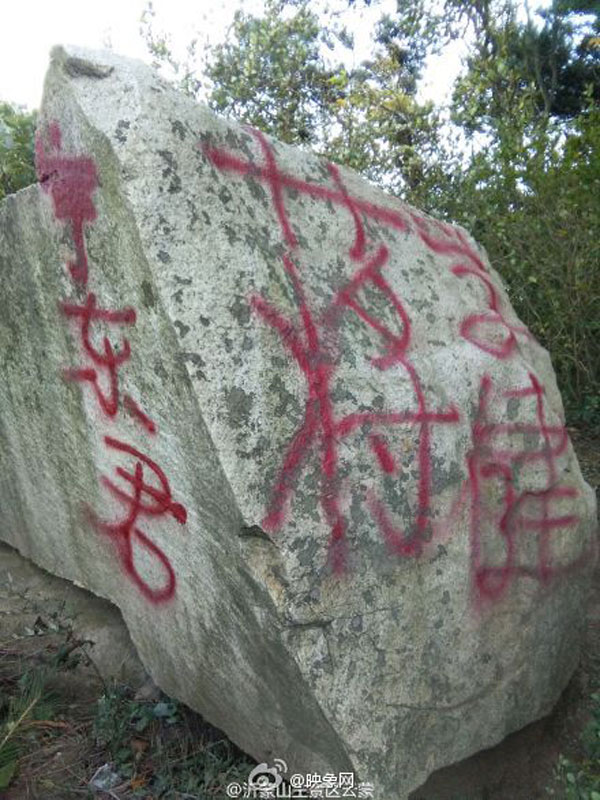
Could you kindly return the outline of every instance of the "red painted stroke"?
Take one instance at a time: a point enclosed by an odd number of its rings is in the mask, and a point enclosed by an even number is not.
[[[273,205],[276,211],[286,244],[292,248],[296,247],[298,243],[296,236],[292,229],[285,207],[283,196],[284,178],[283,173],[279,171],[273,152],[264,134],[258,130],[250,129],[252,133],[259,143],[264,157],[266,166],[265,177],[271,189]]]
[[[557,459],[566,449],[568,441],[563,427],[548,424],[543,400],[544,388],[534,373],[529,373],[529,386],[502,392],[497,399],[516,397],[535,397],[535,423],[492,423],[494,392],[491,378],[487,374],[481,381],[478,414],[472,427],[473,447],[468,457],[469,483],[471,498],[471,553],[474,590],[479,600],[495,601],[503,597],[516,578],[528,577],[544,584],[581,566],[588,555],[584,554],[565,565],[554,565],[552,555],[552,538],[558,535],[564,535],[579,523],[579,517],[574,513],[552,514],[552,505],[556,500],[578,497],[575,487],[561,485]],[[520,464],[537,461],[545,469],[546,485],[536,490],[518,489],[517,472]],[[483,539],[486,534],[501,537],[504,550],[504,563],[487,564],[483,551]],[[494,481],[503,487],[501,510],[495,514],[486,503],[485,484]],[[521,563],[518,549],[523,546],[524,536],[537,536],[535,563]],[[542,445],[534,450],[524,450],[518,441],[508,447],[505,440],[535,432],[542,437]]]
[[[154,434],[157,432],[157,426],[153,421],[140,407],[130,395],[126,394],[123,398],[123,403],[125,407],[129,412],[149,433]]]
[[[166,602],[174,596],[176,585],[176,577],[170,561],[165,554],[137,525],[138,518],[145,515],[155,517],[170,515],[180,524],[185,524],[187,517],[186,509],[180,504],[173,501],[171,490],[165,474],[157,464],[134,447],[111,437],[106,436],[104,440],[108,448],[133,456],[136,462],[133,474],[120,467],[115,468],[117,475],[129,485],[130,493],[125,491],[104,475],[101,481],[129,510],[121,522],[106,522],[99,519],[94,512],[88,511],[91,522],[98,531],[111,537],[116,544],[121,562],[126,572],[142,593],[149,601],[156,604]],[[164,577],[163,585],[156,587],[150,584],[139,572],[134,559],[134,539],[139,547],[147,552],[159,565]],[[144,479],[144,468],[148,468],[158,481],[158,485],[149,484]],[[144,496],[149,498],[149,502],[144,502]]]
[[[360,212],[357,207],[356,202],[348,193],[346,188],[341,179],[339,168],[332,163],[328,163],[328,170],[341,194],[345,199],[345,203],[353,218],[355,229],[355,241],[349,251],[350,258],[355,261],[359,261],[365,258],[366,252],[366,237],[363,225],[360,216]]]
[[[85,352],[98,369],[86,368],[65,370],[64,375],[67,380],[92,383],[99,403],[103,411],[111,418],[117,415],[119,400],[118,371],[121,365],[130,358],[131,352],[129,341],[123,338],[121,352],[115,353],[107,336],[103,337],[103,352],[98,351],[91,342],[90,329],[92,321],[103,321],[109,324],[122,324],[133,325],[136,320],[135,310],[129,307],[119,311],[98,308],[96,304],[96,295],[90,292],[87,296],[85,304],[80,306],[72,303],[62,302],[60,307],[64,316],[80,321],[80,332],[82,345]],[[98,368],[106,372],[110,389],[107,395],[99,385]]]
[[[499,359],[505,359],[512,355],[518,343],[515,333],[519,333],[527,337],[531,336],[526,327],[512,325],[507,322],[500,309],[500,300],[497,288],[493,284],[489,276],[467,265],[457,264],[451,269],[457,277],[463,277],[469,275],[474,276],[485,285],[488,295],[488,308],[487,312],[470,315],[463,320],[460,327],[460,334],[467,340],[480,349]],[[501,330],[504,338],[498,343],[490,342],[480,332],[481,326],[486,326]]]
[[[461,256],[479,271],[486,272],[485,266],[474,249],[470,245],[465,235],[461,230],[441,221],[430,219],[425,219],[412,210],[408,214],[414,224],[421,239],[432,252],[441,255]],[[436,231],[437,235],[432,234],[432,229]]]
[[[370,445],[378,460],[382,471],[388,474],[392,474],[396,473],[398,468],[393,455],[389,450],[385,441],[379,434],[371,434],[369,438]]]
[[[61,133],[59,125],[55,122],[51,122],[48,127],[49,153],[45,148],[41,133],[37,132],[35,147],[37,176],[43,190],[51,195],[55,217],[62,222],[70,222],[76,256],[75,261],[68,263],[69,269],[74,280],[86,286],[88,278],[88,261],[84,236],[84,225],[94,221],[97,215],[92,196],[98,185],[97,171],[93,159],[87,156],[61,155]]]

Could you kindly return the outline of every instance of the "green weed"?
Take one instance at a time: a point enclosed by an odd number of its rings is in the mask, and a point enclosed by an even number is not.
[[[115,770],[128,783],[133,796],[160,798],[187,796],[198,798],[222,797],[225,786],[232,781],[244,782],[254,764],[222,735],[206,724],[195,714],[175,701],[164,697],[154,702],[136,700],[129,688],[122,686],[114,685],[109,687],[98,701],[94,726],[96,741],[111,757]]]
[[[575,762],[561,755],[557,768],[557,776],[563,784],[565,789],[565,800],[600,800],[600,694],[593,694],[592,719],[582,734],[582,741],[585,751],[586,757],[583,761]]]

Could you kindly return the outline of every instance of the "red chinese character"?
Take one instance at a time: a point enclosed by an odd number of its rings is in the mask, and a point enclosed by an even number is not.
[[[130,472],[120,467],[115,468],[116,473],[128,486],[128,492],[124,490],[106,476],[102,476],[102,482],[128,509],[125,518],[118,522],[109,522],[101,521],[94,512],[90,512],[91,522],[98,531],[108,535],[113,539],[117,547],[121,561],[127,573],[146,598],[155,603],[165,602],[173,597],[176,586],[176,579],[171,563],[163,551],[137,526],[139,516],[156,517],[171,515],[180,524],[185,524],[187,517],[186,509],[180,504],[173,501],[169,483],[163,470],[152,460],[133,447],[106,435],[105,442],[108,447],[131,456],[136,460],[134,471]],[[135,562],[133,548],[134,540],[139,547],[144,550],[158,562],[165,577],[163,585],[157,588],[151,585],[139,572]],[[145,482],[144,475],[144,468],[148,468],[157,480],[157,485]]]
[[[338,201],[351,213],[355,229],[355,239],[348,253],[350,259],[360,265],[348,283],[340,289],[318,317],[311,309],[296,265],[290,253],[283,256],[284,268],[292,284],[298,305],[301,328],[285,317],[270,303],[260,296],[250,297],[250,305],[280,336],[284,346],[295,360],[306,378],[307,396],[303,421],[287,449],[263,523],[266,530],[276,531],[283,525],[287,503],[295,489],[299,472],[314,448],[320,450],[321,481],[320,502],[331,531],[329,549],[331,563],[335,572],[343,569],[346,561],[346,540],[347,522],[340,505],[340,492],[338,447],[340,440],[361,429],[374,429],[369,440],[383,472],[395,471],[395,461],[378,431],[390,425],[406,424],[417,425],[419,429],[419,450],[418,505],[414,530],[410,535],[395,528],[383,503],[371,492],[368,499],[370,509],[391,551],[402,556],[419,556],[429,533],[431,486],[431,424],[454,423],[460,418],[454,407],[442,413],[428,409],[420,377],[408,355],[411,336],[411,323],[403,304],[381,273],[390,258],[387,248],[381,245],[371,256],[367,252],[368,244],[361,218],[361,203],[348,195],[335,165],[329,165],[329,171],[335,183]],[[416,402],[416,410],[386,413],[356,413],[336,420],[331,384],[338,365],[337,334],[347,309],[355,314],[381,337],[384,352],[371,358],[373,365],[381,371],[399,367],[408,375]],[[262,134],[254,132],[265,157],[264,178],[270,184],[273,202],[285,241],[291,252],[298,250],[298,240],[285,209],[283,190],[286,178],[279,170],[268,142]],[[397,316],[399,331],[394,331],[365,308],[357,294],[369,284],[383,295]]]
[[[473,448],[468,458],[471,504],[472,569],[475,587],[480,597],[493,600],[502,596],[516,577],[527,577],[545,583],[579,564],[584,555],[566,565],[554,564],[552,550],[553,538],[567,535],[579,522],[579,517],[572,513],[553,513],[553,506],[560,500],[575,498],[579,493],[573,486],[562,485],[557,460],[566,451],[568,440],[564,426],[547,424],[543,399],[544,389],[535,375],[530,373],[530,386],[500,393],[499,399],[532,398],[535,404],[535,420],[531,422],[495,422],[491,420],[493,394],[492,381],[487,375],[482,379],[478,414],[473,427]],[[527,464],[535,465],[535,484],[531,489],[521,485],[527,480],[526,469]],[[538,436],[539,445],[524,447],[524,437]],[[540,487],[539,474],[545,475],[545,482]],[[494,505],[494,495],[500,505]]]
[[[484,274],[468,265],[460,264],[452,268],[453,273],[459,277],[470,275],[476,277],[486,288],[488,295],[488,310],[482,313],[470,315],[463,320],[460,327],[460,332],[463,337],[477,347],[499,359],[506,359],[511,355],[517,346],[518,342],[515,334],[521,334],[528,337],[531,335],[526,327],[509,324],[500,308],[500,299],[496,288],[487,274]],[[483,334],[486,327],[500,335],[500,341],[496,342]]]
[[[98,184],[97,171],[93,160],[86,156],[67,156],[61,154],[61,132],[57,122],[51,122],[48,128],[48,135],[50,146],[50,154],[46,152],[40,132],[36,137],[36,163],[38,179],[44,191],[50,193],[56,218],[65,222],[70,222],[76,255],[75,261],[68,264],[72,277],[85,286],[88,278],[88,262],[84,236],[84,223],[96,220],[96,212],[92,196]]]
[[[98,351],[90,340],[90,326],[93,320],[100,320],[110,324],[122,324],[133,325],[136,320],[135,310],[129,307],[119,311],[100,309],[96,307],[96,296],[90,292],[83,307],[65,302],[61,303],[61,309],[66,316],[80,321],[80,330],[83,349],[95,365],[107,374],[110,389],[108,394],[104,393],[99,384],[98,377],[98,370],[93,368],[72,369],[66,370],[64,374],[66,379],[76,381],[86,381],[92,383],[101,407],[108,416],[114,417],[118,410],[119,399],[118,372],[119,366],[130,358],[131,352],[129,341],[123,338],[121,352],[115,353],[107,336],[103,337],[103,352]]]

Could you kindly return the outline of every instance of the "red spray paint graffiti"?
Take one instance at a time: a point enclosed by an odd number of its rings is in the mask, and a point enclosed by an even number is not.
[[[412,230],[433,253],[459,256],[467,263],[485,273],[485,266],[479,255],[459,229],[434,219],[421,217],[410,209],[392,209],[350,196],[339,184],[332,188],[299,179],[279,169],[272,153],[266,157],[263,166],[239,157],[225,149],[203,145],[202,150],[206,158],[219,170],[243,176],[250,176],[270,187],[276,211],[283,226],[284,236],[288,244],[295,246],[295,236],[285,213],[283,197],[283,189],[340,206],[351,207],[355,223],[361,215],[382,225],[402,232]],[[338,170],[334,165],[330,165],[330,170]]]
[[[135,418],[149,433],[154,434],[157,432],[157,425],[140,407],[133,398],[126,394],[123,399],[123,403],[125,407],[129,412],[131,416]]]
[[[517,346],[516,334],[531,336],[525,327],[508,323],[501,310],[499,294],[490,279],[482,259],[461,230],[441,221],[422,217],[410,208],[394,210],[350,196],[339,180],[339,173],[335,165],[328,165],[336,186],[332,188],[301,180],[279,169],[272,153],[263,147],[265,158],[262,166],[241,158],[226,150],[206,145],[202,148],[206,157],[220,170],[253,177],[270,187],[273,201],[287,244],[294,248],[297,242],[284,208],[283,190],[293,191],[320,200],[347,207],[351,212],[356,223],[360,225],[360,215],[398,231],[411,231],[435,254],[459,257],[460,261],[451,268],[457,278],[469,275],[479,278],[489,294],[487,311],[467,316],[460,326],[460,334],[474,345],[498,358],[508,358]],[[358,254],[363,253],[365,244],[364,233],[361,233],[350,253],[351,257],[358,259]],[[493,339],[499,334],[504,336],[499,343]],[[486,330],[491,336],[489,340],[484,334]]]
[[[185,508],[172,500],[171,490],[165,474],[158,464],[132,446],[106,435],[103,440],[108,448],[129,455],[136,460],[133,474],[118,466],[115,473],[130,485],[133,494],[128,494],[105,476],[101,481],[111,494],[129,508],[126,517],[118,522],[104,522],[90,509],[86,514],[97,531],[110,536],[114,542],[124,570],[143,595],[153,604],[171,600],[176,590],[176,579],[171,563],[163,551],[136,525],[139,516],[158,517],[171,514],[180,525],[186,523],[187,515]],[[79,284],[86,286],[89,278],[89,265],[85,236],[85,224],[93,223],[98,217],[92,196],[99,183],[96,167],[91,157],[62,154],[61,128],[54,122],[48,126],[49,155],[39,133],[36,139],[37,172],[42,188],[51,196],[56,220],[70,224],[76,256],[68,265],[71,276]],[[88,292],[83,305],[62,301],[59,306],[63,314],[77,324],[82,351],[92,365],[62,371],[66,380],[91,384],[100,408],[109,419],[115,419],[120,406],[119,369],[132,357],[129,339],[123,338],[117,353],[107,335],[102,338],[102,348],[98,349],[92,342],[92,325],[97,324],[134,326],[137,312],[131,307],[118,310],[98,308],[96,294]],[[164,577],[163,584],[155,588],[140,573],[134,557],[134,542],[139,551],[154,560]],[[148,433],[155,434],[158,426],[129,394],[124,394],[123,405],[133,419]],[[144,468],[149,469],[158,481],[158,487],[144,481]],[[153,502],[143,502],[144,495],[150,497]]]
[[[351,197],[343,184],[337,166],[328,165],[335,190],[297,181],[279,170],[271,147],[261,133],[252,131],[263,152],[264,166],[260,167],[242,162],[219,150],[205,148],[206,155],[220,168],[257,176],[270,187],[272,200],[288,252],[283,257],[284,269],[292,284],[299,311],[301,328],[261,296],[251,296],[251,308],[280,335],[283,345],[295,360],[305,377],[308,391],[303,422],[291,440],[275,483],[263,525],[267,531],[276,531],[283,525],[286,509],[297,484],[300,470],[315,447],[319,449],[321,477],[320,502],[330,529],[329,556],[332,569],[339,573],[345,566],[347,521],[341,508],[338,446],[342,439],[359,430],[371,430],[370,443],[383,473],[393,473],[396,469],[395,461],[379,431],[391,425],[416,425],[419,433],[417,507],[414,529],[410,534],[395,528],[385,507],[372,490],[367,499],[371,513],[392,553],[407,557],[421,555],[425,543],[431,536],[430,504],[431,498],[431,433],[433,425],[457,423],[459,419],[458,411],[452,407],[444,411],[433,411],[428,408],[421,379],[408,354],[411,342],[411,322],[404,305],[381,273],[389,261],[389,252],[383,245],[370,254],[361,214],[385,221],[401,230],[407,230],[407,222],[401,215]],[[283,188],[295,188],[308,194],[330,200],[346,208],[352,216],[355,230],[354,241],[348,251],[349,258],[359,265],[354,274],[319,315],[310,305],[297,265],[298,240],[286,211],[283,194]],[[416,402],[416,410],[386,413],[358,413],[336,418],[331,386],[338,364],[336,345],[338,331],[346,311],[351,311],[382,338],[383,353],[372,358],[373,365],[381,371],[400,367],[408,376]],[[357,294],[368,285],[381,293],[397,317],[400,333],[394,332],[365,308]],[[466,255],[465,242],[448,238],[446,245]]]
[[[55,121],[48,126],[48,136],[51,154],[47,154],[40,134],[36,139],[36,163],[38,179],[45,191],[50,193],[53,203],[55,217],[61,222],[70,222],[77,260],[69,263],[69,269],[74,280],[86,286],[88,278],[88,262],[84,236],[84,224],[93,222],[96,218],[96,211],[92,196],[98,184],[97,172],[93,160],[86,156],[70,156],[62,154],[62,140],[60,128]]]
[[[183,525],[187,519],[187,512],[182,505],[173,501],[170,486],[165,474],[156,463],[136,449],[107,435],[105,441],[107,447],[130,455],[136,459],[135,472],[131,474],[120,467],[115,468],[118,476],[130,484],[133,494],[127,494],[106,476],[102,478],[103,484],[121,501],[128,507],[128,513],[122,521],[117,523],[109,523],[102,521],[90,511],[91,521],[97,529],[113,538],[126,570],[146,598],[156,604],[173,598],[177,581],[172,566],[164,553],[136,524],[139,516],[156,516],[172,515],[177,522]],[[159,588],[152,587],[138,571],[133,554],[133,545],[135,539],[141,549],[155,557],[166,576],[165,584]],[[148,467],[157,479],[159,487],[144,482],[144,467]],[[147,495],[152,502],[143,503],[143,495]]]
[[[582,564],[582,557],[566,565],[554,563],[552,545],[571,531],[580,521],[576,513],[552,512],[552,507],[562,500],[577,498],[577,489],[561,484],[557,460],[567,450],[568,440],[564,426],[547,424],[544,400],[544,389],[535,375],[530,373],[528,387],[494,393],[491,377],[485,375],[481,382],[478,414],[473,426],[473,448],[468,457],[471,500],[471,543],[473,580],[476,591],[481,599],[495,600],[504,595],[515,578],[528,577],[544,583]],[[530,399],[534,403],[535,422],[493,422],[494,410],[504,417],[502,405],[512,398]],[[526,465],[535,465],[534,488],[516,488],[527,480]],[[523,441],[537,437],[538,443],[525,448]],[[497,505],[489,499],[496,488]],[[540,474],[546,478],[540,486]]]
[[[410,535],[396,528],[385,505],[370,491],[367,497],[368,507],[391,551],[405,557],[420,556],[431,535],[431,438],[434,425],[458,423],[460,414],[454,407],[433,411],[428,407],[421,378],[409,355],[412,335],[411,321],[404,305],[382,274],[389,262],[389,252],[384,245],[371,253],[362,219],[373,220],[390,229],[412,232],[434,253],[459,259],[449,268],[458,277],[474,277],[487,289],[487,311],[467,316],[460,325],[460,334],[475,346],[499,360],[513,356],[518,344],[517,335],[530,336],[526,328],[508,322],[501,308],[500,297],[480,257],[463,232],[447,224],[424,218],[407,208],[393,210],[349,195],[334,164],[327,165],[333,185],[325,186],[299,179],[280,169],[266,137],[251,130],[262,151],[262,163],[255,163],[222,148],[203,145],[203,153],[217,169],[241,176],[251,176],[268,187],[287,251],[283,257],[284,269],[292,285],[299,312],[299,324],[286,317],[265,298],[255,295],[249,299],[252,308],[279,336],[284,347],[297,363],[308,384],[303,423],[292,437],[276,480],[263,525],[273,531],[280,528],[303,466],[313,450],[319,448],[321,477],[321,506],[330,527],[330,557],[335,570],[343,568],[345,559],[346,520],[340,506],[338,447],[342,439],[358,431],[366,431],[370,447],[383,474],[396,476],[401,468],[381,432],[393,425],[415,426],[418,433],[417,459],[418,474],[416,518]],[[550,553],[553,531],[571,529],[579,519],[573,514],[551,515],[553,503],[576,496],[570,487],[560,487],[556,458],[568,444],[563,427],[546,424],[541,383],[531,374],[531,386],[506,396],[536,397],[536,418],[531,424],[484,425],[489,378],[482,380],[482,400],[477,421],[473,426],[473,448],[467,459],[468,476],[447,520],[453,519],[468,494],[471,498],[472,564],[477,592],[489,598],[499,598],[514,578],[525,573],[543,582],[558,574],[562,568],[552,564]],[[347,255],[358,267],[349,281],[318,314],[311,306],[299,273],[299,238],[286,210],[285,195],[290,191],[346,209],[353,219],[355,235]],[[380,370],[399,368],[408,376],[416,404],[415,409],[383,413],[353,413],[337,419],[330,389],[337,369],[336,336],[344,316],[350,310],[381,338],[384,352],[372,358],[373,365]],[[505,562],[499,567],[487,563],[481,539],[484,510],[482,486],[485,480],[502,480],[504,510],[496,528],[506,545]],[[399,332],[394,332],[365,308],[358,295],[368,286],[381,292],[396,317]],[[547,486],[530,491],[518,490],[514,479],[515,467],[536,461],[544,465],[548,476]],[[542,436],[544,444],[538,452],[510,447],[506,450],[490,447],[494,434],[510,435],[529,431]],[[519,540],[523,531],[533,531],[538,538],[538,554],[534,564],[519,563]]]
[[[79,320],[81,340],[85,352],[97,368],[106,371],[110,388],[108,397],[100,387],[97,369],[70,369],[65,371],[65,377],[69,380],[91,382],[102,410],[111,418],[117,414],[119,401],[118,368],[131,357],[131,349],[128,339],[123,339],[121,352],[116,354],[107,336],[103,340],[103,354],[97,351],[90,340],[90,326],[93,320],[101,320],[111,324],[135,325],[136,317],[135,310],[131,308],[115,311],[97,308],[95,295],[89,292],[84,306],[80,306],[63,302],[60,306],[65,316]]]
[[[523,326],[517,326],[509,324],[500,309],[500,301],[498,292],[488,276],[467,265],[459,264],[452,268],[453,273],[459,277],[470,275],[475,276],[486,288],[489,299],[487,312],[470,315],[461,322],[460,332],[463,337],[480,349],[499,359],[505,359],[512,355],[517,345],[516,333],[531,337],[529,331]],[[495,331],[503,338],[498,342],[486,338],[481,330],[486,328],[490,331]]]

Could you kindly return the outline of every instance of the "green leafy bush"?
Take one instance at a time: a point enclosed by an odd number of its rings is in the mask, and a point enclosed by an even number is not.
[[[582,739],[587,759],[581,762],[574,762],[561,755],[557,769],[557,775],[563,783],[565,790],[565,800],[600,800],[600,694],[593,694],[592,719],[584,731]]]
[[[28,112],[16,106],[0,101],[0,201],[7,195],[15,192],[35,182],[36,178],[34,162],[34,140],[37,116],[35,112]]]

